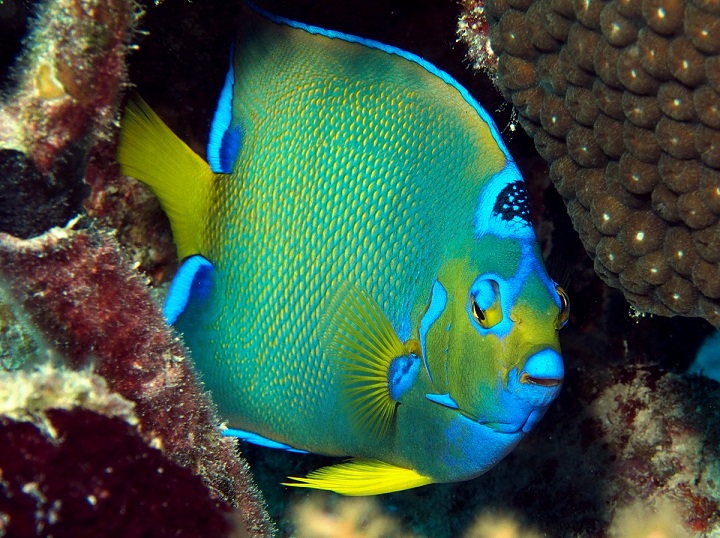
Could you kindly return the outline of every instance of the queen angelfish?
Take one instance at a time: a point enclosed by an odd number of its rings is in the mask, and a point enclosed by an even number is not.
[[[378,494],[435,483],[465,480],[481,475],[509,453],[542,416],[560,389],[564,373],[557,332],[568,320],[568,297],[546,272],[530,220],[528,196],[521,176],[488,113],[450,76],[413,54],[373,41],[298,23],[246,7],[209,137],[207,163],[171,132],[139,97],[130,101],[123,119],[118,158],[123,173],[149,185],[169,217],[181,265],[165,302],[165,315],[183,337],[227,427],[226,433],[266,446],[355,458],[293,479],[290,485],[331,490],[350,495]]]

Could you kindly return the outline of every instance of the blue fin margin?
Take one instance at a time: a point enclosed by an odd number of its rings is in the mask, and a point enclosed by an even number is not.
[[[334,30],[330,30],[296,21],[283,17],[275,15],[249,1],[245,0],[245,4],[259,14],[276,23],[305,31],[309,33],[362,45],[382,51],[386,53],[396,55],[419,65],[457,90],[468,104],[474,109],[488,126],[494,139],[509,162],[514,162],[504,143],[497,127],[489,114],[470,94],[467,90],[448,73],[438,68],[428,61],[417,55],[394,46],[389,45],[373,40]]]
[[[190,299],[191,295],[195,295],[202,299],[208,297],[212,281],[211,277],[214,267],[207,259],[199,255],[193,255],[184,260],[171,283],[170,288],[163,307],[163,313],[168,324],[173,325],[184,311]]]
[[[236,159],[242,143],[242,132],[239,126],[233,124],[232,105],[234,82],[234,69],[233,65],[234,45],[230,49],[230,65],[212,122],[207,148],[208,162],[212,171],[216,173],[228,174],[232,173]]]
[[[302,453],[310,453],[304,450],[295,448],[289,445],[275,441],[251,432],[229,428],[221,432],[222,436],[239,438],[243,441],[270,448],[285,450],[289,452]]]

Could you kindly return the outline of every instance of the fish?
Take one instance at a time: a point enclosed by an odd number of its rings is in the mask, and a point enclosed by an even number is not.
[[[529,197],[522,177],[490,116],[458,81],[417,55],[375,41],[286,19],[245,5],[208,139],[206,162],[179,139],[138,95],[129,101],[122,120],[117,157],[122,174],[138,179],[153,191],[168,216],[180,263],[162,310],[184,340],[196,368],[219,410],[224,434],[267,447],[347,458],[299,477],[289,477],[287,485],[330,490],[346,495],[375,495],[432,484],[474,479],[495,465],[536,425],[560,391],[565,371],[557,332],[569,321],[568,295],[547,273],[531,222]]]

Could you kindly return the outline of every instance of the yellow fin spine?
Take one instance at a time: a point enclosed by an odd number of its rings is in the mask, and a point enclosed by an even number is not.
[[[119,140],[117,159],[123,175],[134,177],[147,185],[157,197],[171,224],[179,259],[204,251],[199,231],[204,228],[200,223],[207,216],[209,192],[214,175],[207,163],[195,153],[171,131],[144,100],[136,95],[131,98],[124,112]]]
[[[292,482],[283,483],[283,485],[295,487],[328,490],[344,495],[353,496],[374,495],[394,492],[430,484],[434,482],[431,478],[420,474],[413,470],[397,466],[377,460],[354,459],[344,463],[324,467],[310,473],[305,477],[288,477]]]

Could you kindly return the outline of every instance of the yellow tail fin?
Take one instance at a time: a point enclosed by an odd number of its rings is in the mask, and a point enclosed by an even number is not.
[[[207,163],[195,153],[166,126],[145,101],[135,95],[128,104],[123,117],[117,156],[122,174],[138,179],[147,185],[157,197],[171,224],[179,259],[195,254],[202,253],[200,232],[203,228],[203,220],[207,217],[209,191],[214,175]]]

